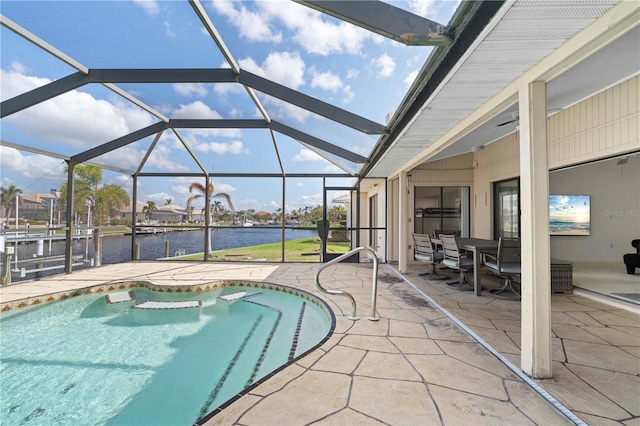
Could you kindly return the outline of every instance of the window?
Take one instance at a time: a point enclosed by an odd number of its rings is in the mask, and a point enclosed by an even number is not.
[[[519,191],[519,178],[518,178],[493,183],[494,185],[494,239],[501,237],[510,238],[520,238],[520,214]]]
[[[415,187],[414,203],[415,209],[414,233],[424,233],[432,235],[442,233],[448,233],[463,237],[469,237],[470,209],[469,196],[470,192],[468,187]]]

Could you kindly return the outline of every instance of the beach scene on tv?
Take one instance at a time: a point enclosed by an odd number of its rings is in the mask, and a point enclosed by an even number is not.
[[[590,235],[590,196],[586,195],[550,195],[549,205],[550,207],[550,235]]]

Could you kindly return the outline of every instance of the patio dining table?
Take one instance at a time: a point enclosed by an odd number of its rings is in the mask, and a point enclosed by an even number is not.
[[[485,253],[496,254],[498,246],[498,241],[494,240],[477,238],[460,238],[456,237],[456,241],[459,249],[467,250],[472,253],[474,262],[474,268],[473,272],[474,278],[474,291],[476,296],[481,296],[481,276],[480,272],[482,261],[481,253]],[[436,244],[440,244],[440,239],[431,239]]]

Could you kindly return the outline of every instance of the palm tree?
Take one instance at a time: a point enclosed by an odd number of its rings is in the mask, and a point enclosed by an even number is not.
[[[217,221],[217,217],[221,214],[224,209],[224,207],[220,201],[214,201],[210,206],[210,210],[212,214],[216,217],[216,223]]]
[[[16,199],[18,195],[22,193],[22,190],[18,188],[14,185],[10,185],[8,188],[0,187],[0,199],[5,210],[5,216],[8,222],[11,213],[15,212],[16,204]],[[18,197],[18,205],[23,201]]]
[[[143,208],[142,212],[145,213],[145,219],[150,220],[155,212],[157,211],[157,207],[155,202],[153,201],[147,201],[147,205],[143,207]]]
[[[212,182],[209,182],[208,187],[205,186],[198,182],[192,182],[189,187],[189,192],[191,193],[195,191],[199,193],[188,198],[187,203],[187,207],[191,206],[192,201],[201,198],[205,198],[205,205],[211,203],[212,198],[224,198],[227,202],[228,205],[231,210],[235,210],[233,204],[229,195],[225,193],[220,193],[214,194],[214,186]],[[211,239],[208,239],[209,243],[209,247],[208,248],[210,254],[212,250],[211,245]],[[211,209],[209,213],[211,214]]]
[[[82,214],[86,206],[90,206],[92,210],[92,215],[97,224],[104,224],[108,218],[117,215],[124,207],[130,203],[129,197],[125,190],[116,185],[110,184],[102,185],[102,169],[96,166],[80,164],[76,166],[74,170],[74,175],[73,213]],[[68,195],[67,184],[64,182],[61,189],[63,203],[67,199]]]

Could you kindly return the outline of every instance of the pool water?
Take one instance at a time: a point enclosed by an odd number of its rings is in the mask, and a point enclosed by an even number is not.
[[[86,295],[5,314],[0,317],[0,376],[1,424],[48,424],[178,425],[192,424],[253,383],[321,342],[330,331],[331,321],[320,307],[298,296],[271,290],[227,287],[222,290],[193,293],[158,293],[142,288],[131,289],[135,301],[112,304],[105,302],[105,293]],[[173,301],[202,300],[202,307],[195,308],[151,311],[131,308],[145,301]],[[232,302],[225,302],[216,297],[246,291],[248,296]]]

